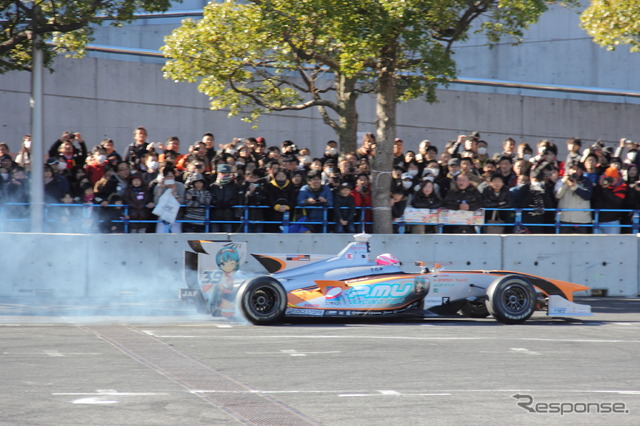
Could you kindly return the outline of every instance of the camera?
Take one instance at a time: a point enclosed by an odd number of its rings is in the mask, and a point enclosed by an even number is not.
[[[610,177],[604,177],[602,181],[602,185],[606,187],[610,187],[614,185],[615,181],[614,178]]]
[[[571,173],[570,175],[569,173],[568,179],[573,182],[576,182],[578,179],[578,175],[575,173]]]

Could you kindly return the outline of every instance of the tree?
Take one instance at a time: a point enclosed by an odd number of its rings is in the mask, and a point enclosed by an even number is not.
[[[640,50],[640,0],[618,0],[614,1],[600,0],[593,0],[590,5],[581,15],[581,25],[593,39],[596,43],[607,48],[609,50],[614,50],[619,44],[625,44],[630,46],[630,50],[634,52]]]
[[[372,169],[374,216],[374,233],[390,233],[392,229],[389,202],[390,174],[392,166],[392,146],[395,135],[397,103],[424,96],[429,101],[435,100],[435,88],[456,77],[453,43],[467,39],[473,22],[479,20],[478,31],[483,31],[491,44],[507,34],[516,43],[522,36],[522,31],[539,18],[551,2],[540,0],[296,0],[251,0],[247,2],[212,3],[205,8],[203,19],[198,22],[187,20],[167,38],[163,51],[168,60],[165,66],[166,77],[179,81],[199,82],[199,90],[210,97],[212,109],[229,108],[231,115],[244,114],[245,119],[252,120],[265,112],[318,107],[323,118],[338,134],[343,152],[354,148],[357,125],[356,98],[363,93],[376,93],[377,152]]]
[[[107,19],[115,26],[135,20],[134,13],[140,9],[152,12],[167,10],[171,4],[171,0],[112,0],[108,1],[70,0],[32,1],[0,0],[0,74],[12,70],[30,70],[33,41],[36,35],[40,35],[43,41],[39,47],[43,50],[45,66],[50,67],[53,59],[58,52],[75,52],[79,57],[84,53],[83,48],[93,33],[95,25],[100,25]]]

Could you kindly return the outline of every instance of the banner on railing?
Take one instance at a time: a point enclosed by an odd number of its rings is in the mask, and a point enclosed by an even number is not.
[[[421,209],[410,207],[406,207],[403,217],[395,220],[398,222],[428,224],[461,225],[470,225],[475,226],[480,225],[484,225],[485,217],[485,212],[483,208],[475,211],[450,210],[446,209]]]

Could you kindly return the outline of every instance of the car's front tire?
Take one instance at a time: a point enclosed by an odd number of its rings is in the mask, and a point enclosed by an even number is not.
[[[508,275],[494,280],[487,290],[487,297],[486,305],[489,312],[497,321],[506,324],[517,324],[522,323],[531,317],[536,307],[537,294],[534,288],[525,277],[514,275]]]
[[[258,276],[250,279],[244,282],[238,291],[236,301],[236,305],[244,315],[247,320],[256,325],[264,325],[280,323],[284,320],[285,313],[287,305],[287,297],[286,292],[280,282],[271,277],[265,276]]]

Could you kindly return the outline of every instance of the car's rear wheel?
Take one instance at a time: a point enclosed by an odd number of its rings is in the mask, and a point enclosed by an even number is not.
[[[490,314],[498,321],[505,324],[519,324],[529,319],[535,310],[537,297],[535,289],[526,278],[515,275],[508,275],[495,280],[488,288],[486,306]]]
[[[278,323],[283,321],[285,314],[287,303],[287,299],[286,292],[281,284],[275,278],[264,276],[249,279],[244,282],[238,291],[236,302],[237,307],[241,310],[247,320],[256,325],[265,325]]]

